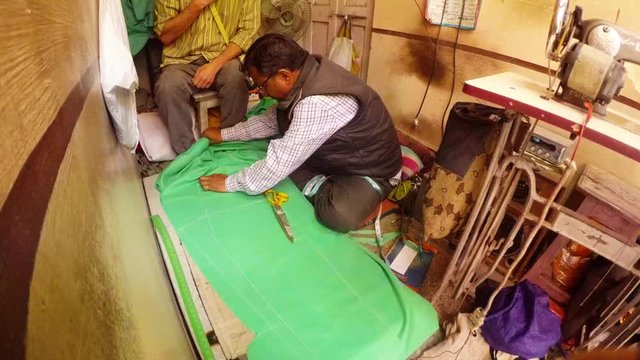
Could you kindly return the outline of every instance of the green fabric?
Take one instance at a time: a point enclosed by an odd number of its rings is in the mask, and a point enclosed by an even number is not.
[[[155,18],[155,0],[121,0],[123,12],[128,34],[130,48],[132,55],[136,55],[144,46],[153,33]]]
[[[382,261],[350,240],[347,235],[331,231],[316,221],[312,206],[289,179],[274,188],[289,195],[289,201],[282,205],[295,235],[295,243],[289,242],[264,195],[252,196],[241,193],[224,193],[204,192],[197,181],[200,176],[213,173],[233,173],[265,157],[267,142],[231,143],[209,146],[207,139],[202,139],[175,160],[160,176],[157,183],[163,206],[179,236],[192,258],[231,309],[256,336],[248,351],[250,360],[323,359],[405,359],[436,331],[439,325],[436,313],[427,301],[400,283]]]
[[[257,104],[250,109],[245,115],[244,119],[246,120],[253,116],[259,115],[265,112],[270,108],[276,105],[278,101],[274,99],[269,97],[263,97],[258,104]]]

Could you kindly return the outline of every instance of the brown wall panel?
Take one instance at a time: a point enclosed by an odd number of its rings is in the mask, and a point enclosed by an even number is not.
[[[27,345],[29,359],[44,359],[49,354],[66,354],[61,359],[75,353],[82,354],[82,358],[103,359],[178,359],[190,357],[188,344],[173,304],[172,295],[163,271],[159,253],[154,241],[140,180],[131,155],[116,143],[102,103],[97,82],[89,94],[82,113],[76,125],[53,191],[39,244],[31,288]],[[55,341],[50,341],[52,333],[60,334]]]
[[[182,325],[151,227],[141,182],[133,156],[117,144],[101,96],[97,58],[98,38],[98,2],[74,0],[57,2],[35,1],[0,2],[0,19],[5,33],[0,39],[0,122],[2,130],[0,179],[0,359],[188,359],[194,356]]]

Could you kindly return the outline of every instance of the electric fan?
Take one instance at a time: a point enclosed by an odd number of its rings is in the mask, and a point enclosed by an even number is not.
[[[262,0],[261,7],[261,25],[260,34],[272,33],[276,33],[287,36],[295,40],[300,39],[306,31],[309,25],[311,17],[311,6],[308,0]]]

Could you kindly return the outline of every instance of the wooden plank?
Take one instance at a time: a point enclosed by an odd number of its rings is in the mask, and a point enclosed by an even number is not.
[[[586,193],[609,205],[618,211],[622,215],[636,224],[640,227],[640,190],[626,183],[609,173],[588,163],[578,182],[577,188]]]
[[[524,278],[544,289],[552,299],[561,304],[568,304],[571,298],[571,295],[553,280],[553,262],[558,253],[568,244],[570,240],[562,236],[557,236],[551,244],[540,257],[533,266],[527,273]]]
[[[191,294],[206,333],[214,332],[219,341],[219,345],[215,344],[212,347],[217,360],[233,359],[245,356],[249,342],[253,340],[253,335],[231,311],[217,294],[202,272],[199,270],[182,245],[160,202],[159,194],[155,187],[157,175],[143,179],[144,186],[151,214],[156,214],[161,217],[174,244],[187,280]],[[161,242],[159,242],[165,262],[169,262]],[[175,279],[171,271],[169,271],[170,278],[175,288],[176,286]],[[177,295],[179,306],[183,309],[182,299]]]
[[[640,248],[637,244],[627,245],[615,237],[615,233],[571,210],[563,208],[558,213],[555,219],[552,223],[552,230],[565,237],[579,243],[636,275],[640,275],[640,271],[634,268],[635,264],[640,260]]]
[[[192,260],[191,267],[196,285],[200,291],[204,307],[209,315],[210,320],[212,324],[226,358],[231,359],[235,359],[247,354],[248,346],[255,337],[253,333],[241,322],[217,294],[209,282]]]

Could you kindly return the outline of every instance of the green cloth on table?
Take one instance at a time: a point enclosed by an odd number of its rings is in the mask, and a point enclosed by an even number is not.
[[[251,196],[241,193],[216,193],[203,191],[197,180],[201,176],[213,173],[233,173],[265,157],[267,142],[226,143],[210,147],[206,139],[201,139],[173,162],[160,176],[156,185],[161,194],[161,202],[178,235],[192,258],[225,302],[256,336],[248,351],[250,360],[323,359],[405,359],[438,329],[438,318],[431,305],[421,297],[400,283],[382,261],[350,240],[348,236],[330,230],[316,221],[312,206],[289,179],[276,186],[275,190],[287,193],[290,200],[282,205],[295,235],[295,242],[291,244],[281,228],[270,205],[263,195]]]
[[[269,109],[277,104],[277,100],[274,99],[269,97],[264,97],[262,98],[261,98],[259,103],[252,107],[245,115],[244,120],[246,120],[253,116],[259,115],[264,113]]]
[[[144,46],[153,33],[155,22],[155,0],[121,0],[124,17],[127,29],[131,53],[134,55],[141,51]]]

